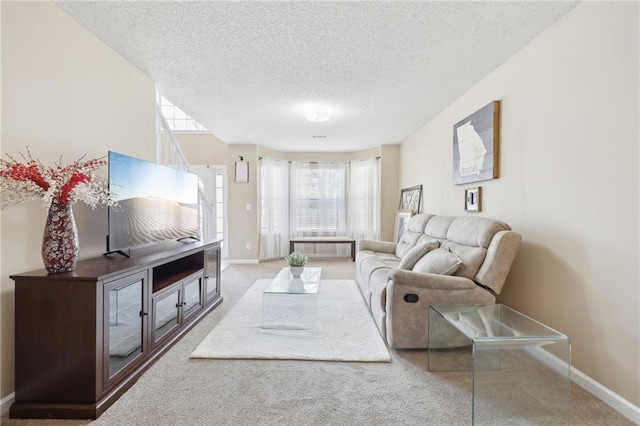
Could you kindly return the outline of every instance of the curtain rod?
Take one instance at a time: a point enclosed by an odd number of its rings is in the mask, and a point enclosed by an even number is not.
[[[320,162],[316,161],[309,161],[297,160],[293,160],[294,161],[298,161],[305,162],[311,164],[317,164]],[[380,160],[381,156],[377,156],[373,158],[377,159],[375,160]],[[257,160],[261,160],[264,158],[261,156],[257,158],[259,159]],[[293,161],[291,160],[287,160],[289,164],[290,163]],[[351,161],[348,161],[344,163],[351,163]],[[332,162],[330,161],[324,161],[327,162]],[[340,161],[336,161],[334,162],[338,162]]]

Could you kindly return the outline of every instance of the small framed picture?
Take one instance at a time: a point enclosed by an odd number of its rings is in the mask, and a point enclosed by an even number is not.
[[[413,210],[397,210],[396,221],[394,231],[394,242],[398,242],[403,234],[407,229],[408,223],[411,217],[413,216],[414,212]]]
[[[249,177],[248,162],[244,161],[235,161],[235,183],[249,183]]]
[[[474,188],[470,188],[465,190],[465,211],[470,212],[480,212],[482,206],[481,202],[482,188],[480,187],[476,187]]]

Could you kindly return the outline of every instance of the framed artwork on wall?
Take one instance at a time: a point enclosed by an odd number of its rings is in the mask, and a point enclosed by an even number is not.
[[[235,183],[249,183],[249,177],[248,162],[244,161],[235,161]]]
[[[499,178],[499,138],[500,116],[500,101],[496,100],[487,105],[454,125],[453,138],[453,184],[457,185]]]
[[[482,189],[481,187],[477,187],[473,188],[465,189],[465,211],[470,212],[480,212],[482,207],[481,201]]]
[[[414,212],[411,210],[398,210],[396,215],[396,219],[394,231],[394,242],[398,242],[405,231],[406,231],[409,220],[413,216]]]
[[[422,185],[418,185],[412,187],[401,189],[400,197],[399,210],[411,210],[415,214],[420,212],[422,192]]]

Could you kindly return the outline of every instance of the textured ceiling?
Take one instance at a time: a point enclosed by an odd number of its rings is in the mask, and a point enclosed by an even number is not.
[[[56,1],[59,6],[155,81],[159,92],[197,120],[225,142],[255,144],[286,151],[351,151],[387,144],[400,143],[518,51],[574,6],[574,2],[220,2]],[[329,111],[330,121],[312,124],[304,119],[305,108],[315,103]]]

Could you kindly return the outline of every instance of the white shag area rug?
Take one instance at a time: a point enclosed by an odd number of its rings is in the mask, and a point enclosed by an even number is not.
[[[316,329],[284,329],[264,328],[266,324],[263,317],[263,291],[270,283],[271,279],[262,279],[256,281],[209,334],[205,338],[189,358],[311,360],[334,361],[391,362],[390,354],[353,280],[322,280],[319,287],[317,317],[319,321]]]

